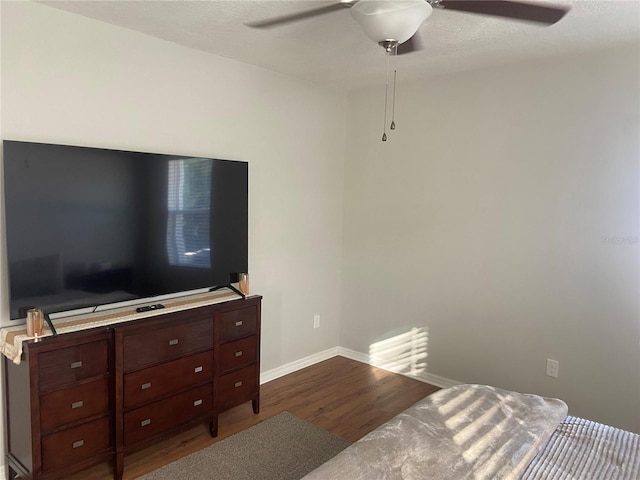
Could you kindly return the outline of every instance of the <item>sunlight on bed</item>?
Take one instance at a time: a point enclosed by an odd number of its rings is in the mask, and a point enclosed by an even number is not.
[[[427,371],[427,365],[428,329],[423,327],[412,327],[410,330],[393,336],[387,339],[379,341],[370,345],[369,350],[369,358],[372,365],[397,373],[413,376],[418,376]]]
[[[502,478],[508,469],[500,461],[513,447],[514,438],[509,438],[509,432],[517,429],[521,421],[511,415],[511,409],[500,395],[490,401],[486,398],[474,395],[472,390],[463,391],[458,395],[448,397],[447,401],[439,404],[437,410],[441,416],[443,423],[450,433],[451,439],[460,449],[459,451],[464,461],[473,466],[474,478],[478,479],[495,478]]]
[[[492,478],[502,478],[513,464],[503,462],[504,455],[511,455],[514,446],[510,431],[518,428],[519,422],[511,414],[511,408],[500,393],[490,396],[478,395],[476,390],[468,389],[442,397],[443,402],[436,402],[437,410],[446,433],[442,432],[449,440],[464,462],[473,467],[473,478],[481,479]],[[427,371],[428,328],[412,327],[383,340],[370,344],[369,355],[371,364],[393,372],[413,376],[419,376]],[[525,432],[519,436],[530,437]]]

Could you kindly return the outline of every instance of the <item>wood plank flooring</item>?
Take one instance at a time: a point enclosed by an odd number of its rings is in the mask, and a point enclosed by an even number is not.
[[[287,411],[349,441],[354,442],[422,398],[438,390],[437,387],[342,357],[334,357],[330,359],[261,385],[261,412],[257,416],[253,414],[250,402],[223,413],[219,419],[219,436],[215,439],[210,437],[207,426],[203,424],[178,434],[169,439],[127,456],[125,462],[124,480],[132,480],[179,458],[199,450],[282,412]],[[102,464],[71,477],[67,480],[109,480],[113,478],[111,464]]]

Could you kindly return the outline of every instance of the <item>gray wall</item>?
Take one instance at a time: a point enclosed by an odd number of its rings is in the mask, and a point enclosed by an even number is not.
[[[432,374],[457,381],[479,383],[564,398],[569,404],[571,413],[640,432],[640,246],[639,242],[640,58],[638,44],[597,52],[429,79],[414,84],[400,83],[396,111],[397,130],[380,143],[383,89],[362,91],[351,95],[349,103],[345,188],[341,346],[377,357],[397,370],[427,378]],[[560,361],[559,379],[545,376],[546,358]],[[394,352],[405,351],[405,360],[394,358]]]

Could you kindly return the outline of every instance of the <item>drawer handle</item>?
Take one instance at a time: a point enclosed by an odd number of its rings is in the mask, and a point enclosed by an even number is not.
[[[239,327],[243,325],[243,321],[236,321],[235,324],[236,327]]]
[[[82,361],[71,362],[70,367],[71,369],[80,368],[82,367]]]
[[[146,419],[142,421],[141,422],[141,427],[147,426],[147,425],[151,424],[151,419]]]
[[[176,345],[180,342],[179,341],[178,339],[172,339],[170,340],[169,340],[168,344],[172,346],[175,345]]]
[[[78,408],[83,407],[83,401],[78,401],[71,404],[71,408],[74,409]]]
[[[143,390],[151,388],[151,382],[147,382],[149,383],[145,383],[141,385],[141,389]]]
[[[235,357],[240,357],[244,354],[243,353],[242,351],[237,351],[239,352],[235,352]]]
[[[242,381],[238,381],[240,382],[236,382],[234,385],[235,388],[241,387],[242,385]]]
[[[203,371],[203,367],[201,366],[199,366],[194,368],[194,373],[199,373]]]
[[[80,441],[73,442],[72,447],[73,449],[81,447],[84,445],[84,440],[78,440]]]
[[[202,404],[203,403],[201,399],[194,401],[193,404],[194,406],[198,406]]]

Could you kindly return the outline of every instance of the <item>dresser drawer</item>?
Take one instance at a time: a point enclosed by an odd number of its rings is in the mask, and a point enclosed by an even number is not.
[[[208,384],[131,411],[124,415],[124,444],[128,446],[150,438],[155,435],[188,423],[199,418],[205,418],[211,415],[213,391],[212,385]]]
[[[125,375],[124,382],[124,406],[127,408],[157,399],[157,398],[186,388],[193,385],[212,380],[213,376],[213,351],[204,352]]]
[[[220,313],[218,320],[217,326],[219,330],[219,341],[226,341],[257,333],[257,308],[253,306],[237,310]]]
[[[222,373],[239,368],[246,365],[257,362],[257,335],[253,336],[227,343],[220,346],[218,356],[218,371]]]
[[[218,387],[219,408],[221,411],[232,407],[244,402],[252,399],[258,391],[257,365],[254,364],[249,366],[227,374],[220,377]]]
[[[174,324],[169,321],[162,327],[149,328],[143,332],[124,336],[123,345],[124,371],[128,371],[181,357],[191,353],[213,348],[213,319],[207,316],[199,320]]]
[[[109,413],[109,391],[108,382],[106,378],[66,389],[55,391],[42,396],[40,403],[40,410],[41,428],[46,431],[59,426],[96,415]]]
[[[42,439],[42,459],[43,471],[47,472],[62,467],[68,467],[74,463],[91,457],[101,452],[108,451],[111,447],[110,426],[108,417],[94,421],[47,436]]]
[[[108,373],[108,347],[107,340],[97,341],[52,351],[40,353],[38,358],[39,366],[39,384],[41,392],[45,392],[59,386],[73,383],[77,381]]]

